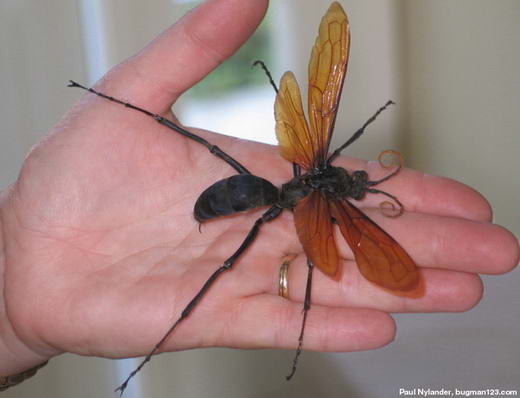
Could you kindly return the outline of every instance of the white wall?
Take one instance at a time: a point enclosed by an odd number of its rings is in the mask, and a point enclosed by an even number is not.
[[[335,143],[345,140],[376,108],[391,97],[399,104],[381,118],[347,153],[353,156],[375,158],[381,149],[392,147],[403,150],[411,167],[462,180],[483,192],[494,206],[496,221],[519,233],[518,200],[520,196],[519,161],[520,92],[518,39],[520,35],[520,3],[516,0],[412,0],[342,0],[351,20],[352,38],[351,59],[335,135]],[[517,388],[520,341],[517,321],[520,317],[520,271],[501,277],[486,278],[486,297],[479,307],[465,314],[422,314],[399,316],[398,341],[381,350],[351,354],[326,354],[304,353],[298,374],[291,383],[284,380],[293,353],[276,351],[197,350],[158,356],[143,374],[144,396],[215,397],[316,397],[397,397],[399,387]],[[79,5],[71,1],[1,0],[0,5],[0,186],[13,182],[25,154],[81,93],[65,88],[68,78],[87,80]],[[3,394],[7,397],[65,397],[110,396],[118,381],[113,380],[112,361],[65,356],[55,359],[32,380]],[[170,0],[104,2],[110,24],[107,41],[111,52],[109,62],[115,63],[134,52],[177,17]],[[320,18],[329,2],[321,0],[272,0],[279,33],[276,49],[279,68],[294,70],[302,83],[305,79],[309,52]]]

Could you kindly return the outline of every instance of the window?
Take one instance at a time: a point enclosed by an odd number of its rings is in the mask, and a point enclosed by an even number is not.
[[[275,95],[274,89],[269,85],[267,76],[260,67],[252,68],[252,63],[259,59],[265,62],[268,66],[272,64],[272,24],[268,14],[258,29],[240,50],[211,73],[201,82],[184,94],[175,109],[180,118],[185,125],[198,127],[224,134],[251,140],[272,144],[276,143],[274,128],[274,114],[273,110]],[[191,8],[198,2],[182,0],[176,0]]]

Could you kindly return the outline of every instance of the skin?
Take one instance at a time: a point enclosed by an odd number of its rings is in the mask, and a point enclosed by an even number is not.
[[[200,234],[191,212],[198,195],[213,182],[233,174],[233,170],[202,147],[137,113],[87,93],[29,154],[15,183],[0,194],[0,281],[3,293],[0,299],[0,376],[16,373],[65,352],[114,358],[147,354],[207,278],[237,248],[262,210],[208,222]],[[307,323],[304,349],[326,351],[369,350],[392,342],[396,326],[389,312],[467,311],[479,302],[484,288],[477,273],[498,274],[510,271],[519,261],[518,240],[504,228],[491,223],[491,206],[480,194],[459,182],[406,169],[378,188],[397,194],[408,211],[396,220],[384,217],[377,207],[382,198],[373,195],[358,204],[408,251],[422,269],[425,293],[419,298],[396,297],[367,282],[358,272],[347,244],[337,233],[343,271],[339,283],[315,271],[313,289],[313,303]],[[209,346],[295,348],[299,331],[306,274],[305,257],[296,236],[291,213],[287,212],[266,226],[234,270],[225,274],[163,347],[168,351]],[[94,88],[175,120],[168,111],[177,98],[233,53],[250,36],[264,15],[268,0],[209,0],[180,20],[138,54],[110,71]],[[291,178],[291,165],[280,157],[277,148],[192,129],[242,162],[249,170],[279,185]],[[298,255],[289,269],[290,301],[278,296],[278,271],[283,257],[290,253]],[[334,165],[367,170],[373,180],[388,174],[378,163],[342,157]]]

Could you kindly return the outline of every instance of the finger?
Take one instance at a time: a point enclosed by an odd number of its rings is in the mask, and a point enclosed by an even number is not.
[[[415,299],[405,299],[393,295],[366,280],[359,271],[347,244],[340,238],[338,244],[342,258],[350,260],[341,263],[342,275],[339,283],[316,271],[314,278],[314,283],[317,294],[313,294],[313,301],[319,304],[336,306],[348,304],[355,306],[361,306],[390,311],[465,311],[479,302],[482,292],[482,284],[476,273],[498,274],[508,272],[518,264],[519,256],[518,242],[512,233],[501,227],[487,223],[481,223],[463,219],[439,217],[414,213],[403,215],[401,224],[383,216],[377,210],[373,210],[371,216],[380,225],[397,239],[408,251],[420,267],[425,284],[424,295]],[[305,256],[301,253],[290,265],[288,278],[291,299],[302,301],[305,289],[306,277]],[[269,286],[271,294],[278,295],[278,273],[281,262],[271,262]],[[258,251],[267,250],[259,246]]]
[[[409,253],[416,263],[421,267],[451,270],[466,272],[492,274],[502,274],[510,271],[518,264],[519,254],[518,241],[514,235],[505,228],[491,223],[474,221],[459,218],[447,217],[418,213],[404,213],[398,220],[386,217],[377,209],[367,209],[367,214],[396,240]],[[339,238],[341,254],[349,259],[353,258],[350,248]]]
[[[138,54],[112,70],[105,76],[99,89],[110,92],[115,96],[124,97],[138,105],[146,105],[147,109],[162,114],[168,110],[179,95],[199,81],[238,49],[254,31],[264,16],[269,0],[246,1],[240,0],[208,0],[190,12],[160,35]]]
[[[366,209],[367,215],[394,238],[410,255],[418,266],[422,268],[444,269],[451,271],[491,274],[501,274],[511,271],[519,263],[520,249],[517,238],[508,230],[498,225],[457,218],[436,216],[427,214],[415,213],[405,213],[397,219],[385,217],[379,209]],[[259,253],[266,253],[270,247],[277,247],[285,244],[290,246],[292,250],[302,253],[295,238],[282,240],[278,237],[271,240],[259,238],[252,250]],[[352,251],[340,234],[336,231],[336,242],[341,256],[345,261],[354,259]],[[270,230],[271,236],[275,235],[288,234],[285,230],[274,223]],[[271,264],[270,271],[276,273],[282,261],[278,264]],[[306,273],[305,266],[300,267],[303,278]],[[304,257],[298,257],[297,261],[305,263]],[[285,250],[282,246],[279,251]]]
[[[216,327],[206,332],[210,335],[204,340],[207,345],[219,345],[241,348],[280,348],[291,349],[296,348],[302,321],[302,304],[293,302],[274,296],[263,294],[237,300],[234,307],[228,308],[222,320],[222,313],[205,313],[205,321]],[[395,324],[391,316],[381,311],[362,309],[330,308],[313,304],[308,314],[305,332],[304,349],[308,350],[331,351],[351,351],[373,349],[387,344],[392,341],[395,335]],[[212,316],[216,319],[206,319]],[[195,315],[192,320],[196,322]]]
[[[354,261],[347,261],[343,264],[343,273],[341,282],[335,281],[321,273],[316,272],[313,278],[313,290],[312,297],[313,305],[318,305],[330,307],[368,308],[388,312],[460,312],[469,310],[477,304],[482,297],[483,285],[478,275],[470,273],[431,269],[421,269],[421,274],[423,290],[418,297],[404,297],[393,293],[367,281],[360,273]],[[289,285],[289,299],[298,303],[302,303],[305,295],[306,271],[303,261],[295,261],[291,266],[288,277]],[[270,292],[273,296],[278,294],[278,276],[272,282],[273,288]]]
[[[444,216],[457,217],[478,221],[490,221],[492,217],[492,210],[490,204],[479,192],[464,184],[448,178],[431,175],[410,169],[401,169],[397,175],[375,187],[396,196],[403,203],[406,211],[436,214]],[[377,161],[370,161],[348,158],[341,158],[336,162],[351,170],[363,170],[367,171],[371,180],[379,180],[394,170],[381,167]],[[363,201],[355,202],[359,207],[371,206],[376,207],[383,201],[388,199],[382,195],[370,194]]]
[[[358,273],[356,268],[352,267],[353,272],[349,276],[351,289],[344,292],[342,302],[348,302],[351,307],[370,308],[391,312],[461,312],[468,311],[480,302],[483,294],[483,285],[479,276],[471,273],[429,269],[421,269],[421,275],[424,292],[418,297],[404,297],[393,294],[369,283]]]

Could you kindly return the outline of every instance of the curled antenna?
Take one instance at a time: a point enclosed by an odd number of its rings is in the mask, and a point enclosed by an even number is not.
[[[393,161],[397,158],[399,161],[398,165],[398,169],[400,169],[404,167],[405,163],[403,155],[400,152],[393,150],[388,149],[381,152],[378,156],[378,161],[381,166],[382,167],[388,169],[394,167],[394,163]],[[385,157],[390,158],[390,162],[385,163],[384,159]]]
[[[377,193],[380,193],[392,198],[393,201],[384,201],[379,204],[379,207],[383,215],[390,218],[396,218],[402,215],[404,211],[404,207],[400,201],[394,196],[385,192],[381,191]],[[395,202],[397,205],[396,207]]]
[[[390,155],[392,160],[398,159],[399,161],[396,169],[391,173],[385,177],[379,180],[367,182],[367,186],[374,186],[386,181],[394,176],[403,168],[405,163],[404,158],[400,152],[393,150],[384,150],[379,154],[378,159],[380,166],[386,169],[394,167],[394,162],[385,162],[384,159],[387,155]],[[380,209],[383,215],[387,217],[394,218],[398,217],[404,213],[404,207],[397,197],[384,191],[370,187],[367,192],[382,194],[392,199],[392,201],[384,201],[379,204]]]

